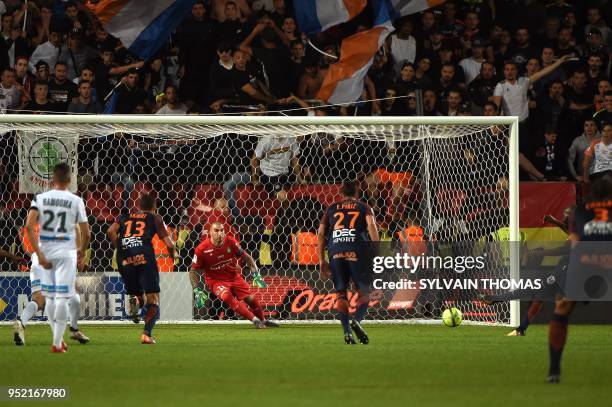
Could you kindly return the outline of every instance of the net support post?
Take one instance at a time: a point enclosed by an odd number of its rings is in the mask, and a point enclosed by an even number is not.
[[[520,278],[520,236],[519,213],[519,124],[518,117],[514,117],[514,120],[510,128],[509,153],[509,216],[510,238],[510,278],[514,280]],[[514,327],[519,326],[520,320],[520,300],[514,300],[510,302],[510,325]]]

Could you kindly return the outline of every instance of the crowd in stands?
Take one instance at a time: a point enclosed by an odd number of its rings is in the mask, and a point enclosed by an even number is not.
[[[371,27],[373,13],[369,9],[350,22],[309,37],[299,31],[291,0],[198,0],[167,43],[148,61],[139,60],[101,26],[93,14],[99,1],[0,0],[1,23],[0,48],[0,113],[97,113],[186,115],[191,114],[232,114],[292,110],[285,114],[417,116],[417,100],[421,98],[425,116],[488,115],[517,115],[520,121],[520,161],[524,180],[589,182],[590,176],[612,171],[612,86],[610,81],[612,41],[612,2],[607,0],[450,0],[435,8],[395,21],[395,30],[375,57],[364,84],[362,101],[350,105],[326,106],[316,97],[330,66],[337,62],[342,37]],[[83,141],[79,155],[82,166],[79,189],[127,202],[139,183],[147,183],[155,191],[177,190],[176,185],[218,184],[215,198],[228,216],[251,216],[237,210],[236,189],[247,184],[262,184],[283,205],[287,185],[321,183],[340,178],[359,175],[350,163],[357,157],[374,157],[362,169],[370,204],[378,208],[376,185],[385,175],[376,171],[385,159],[378,160],[371,145],[318,135],[306,140],[237,138],[164,146],[119,133],[103,141],[103,146]],[[2,135],[0,205],[10,203],[17,174],[16,147],[8,135]],[[396,178],[390,200],[401,200],[410,181]],[[408,159],[414,153],[408,146],[396,154]],[[145,161],[150,177],[143,177],[137,168]],[[121,188],[98,192],[99,182]],[[175,193],[164,201],[177,210]],[[411,168],[393,168],[393,173],[410,172]],[[322,158],[327,162],[325,171],[320,172]],[[192,189],[185,199],[197,199]],[[229,155],[235,159],[207,159]],[[218,203],[201,204],[209,209]],[[270,158],[269,151],[282,152]],[[192,201],[183,207],[198,207]]]

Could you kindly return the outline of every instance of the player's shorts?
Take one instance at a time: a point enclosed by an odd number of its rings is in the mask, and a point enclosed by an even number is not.
[[[233,281],[227,281],[211,279],[205,277],[205,284],[209,287],[210,291],[218,297],[221,298],[221,297],[225,291],[230,291],[238,300],[242,300],[247,297],[251,295],[250,288],[248,284],[241,275],[237,275]]]
[[[42,283],[43,269],[38,262],[38,258],[36,254],[32,254],[31,259],[30,271],[29,272],[30,276],[30,280],[31,294],[42,290]]]
[[[118,259],[118,269],[123,279],[126,288],[126,292],[130,295],[140,295],[143,293],[160,293],[160,280],[158,267],[155,259],[145,255],[136,255],[143,257],[134,258],[137,256],[131,256],[125,259]]]
[[[330,257],[330,269],[335,290],[338,291],[344,291],[348,289],[350,280],[352,280],[357,289],[362,292],[368,294],[371,290],[373,279],[371,262],[366,258],[357,256],[345,255],[345,253],[336,253]]]
[[[42,271],[42,291],[44,296],[52,298],[69,298],[75,295],[75,286],[77,267],[77,258],[76,253],[72,256],[49,259],[52,265],[52,269],[48,269],[40,267]]]

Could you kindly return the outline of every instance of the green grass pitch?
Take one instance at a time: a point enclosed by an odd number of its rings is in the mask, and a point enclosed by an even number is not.
[[[81,327],[92,340],[89,344],[70,343],[68,354],[50,354],[50,330],[45,324],[28,327],[25,347],[14,347],[10,326],[0,326],[0,386],[56,386],[69,388],[70,401],[36,402],[31,405],[117,406],[398,406],[583,406],[612,405],[612,364],[611,329],[607,326],[570,326],[570,334],[563,361],[562,384],[545,384],[548,356],[545,326],[533,326],[526,337],[505,337],[508,328],[465,326],[453,329],[440,326],[416,325],[365,325],[372,342],[368,345],[344,346],[339,325],[285,325],[278,329],[256,330],[249,325],[160,325],[156,329],[157,346],[139,345],[140,327],[126,325]],[[30,403],[20,401],[12,404],[22,406]]]

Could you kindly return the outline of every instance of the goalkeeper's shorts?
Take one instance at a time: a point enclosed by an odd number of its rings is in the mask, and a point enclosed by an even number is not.
[[[221,298],[224,293],[228,291],[232,293],[237,300],[242,300],[247,297],[251,295],[250,288],[248,284],[241,275],[237,275],[233,280],[217,280],[205,277],[205,282],[208,287],[213,294],[218,297]]]

